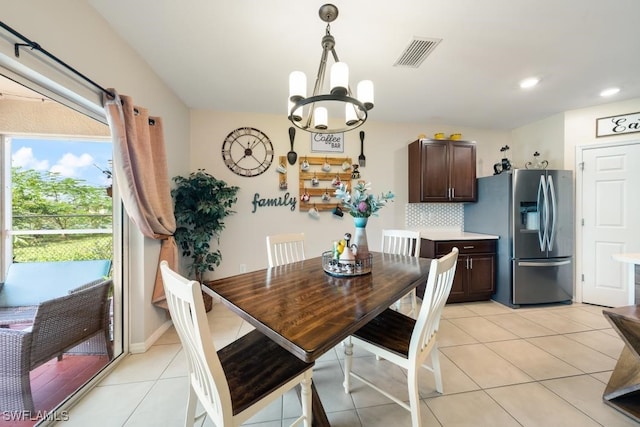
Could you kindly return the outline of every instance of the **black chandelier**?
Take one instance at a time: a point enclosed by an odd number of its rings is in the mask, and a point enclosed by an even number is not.
[[[339,61],[335,48],[335,39],[330,33],[330,24],[338,17],[338,8],[332,4],[324,4],[319,11],[320,19],[327,23],[325,36],[321,39],[323,50],[312,96],[307,97],[306,76],[302,71],[295,71],[290,74],[289,85],[288,118],[297,127],[308,132],[327,133],[334,133],[348,131],[358,128],[367,120],[368,111],[374,107],[373,88],[373,83],[369,80],[360,81],[357,86],[357,98],[353,96],[348,80],[348,65]],[[333,129],[329,127],[328,119],[329,111],[337,111],[341,106],[344,112],[344,126]],[[331,53],[334,60],[330,73],[330,89],[329,93],[322,94],[326,72],[328,53]]]

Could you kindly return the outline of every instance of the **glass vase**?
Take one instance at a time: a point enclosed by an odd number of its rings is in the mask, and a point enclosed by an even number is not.
[[[355,232],[351,243],[357,245],[357,250],[356,259],[366,259],[369,255],[368,244],[367,240],[366,227],[368,221],[368,217],[354,217]]]

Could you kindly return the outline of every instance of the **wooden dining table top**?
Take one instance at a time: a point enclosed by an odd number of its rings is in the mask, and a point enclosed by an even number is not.
[[[312,362],[364,325],[414,288],[427,280],[431,259],[373,252],[372,272],[360,276],[334,277],[323,270],[321,256],[281,266],[268,268],[207,282],[203,285],[219,296],[224,304],[253,326],[302,360]]]

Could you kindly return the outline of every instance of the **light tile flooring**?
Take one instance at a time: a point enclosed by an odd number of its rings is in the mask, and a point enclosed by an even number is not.
[[[634,421],[602,402],[602,394],[624,344],[602,315],[602,307],[579,304],[544,307],[511,309],[492,301],[474,303],[449,305],[445,307],[438,336],[444,385],[444,395],[436,393],[431,375],[425,371],[420,380],[421,408],[424,426],[545,426],[639,426]],[[185,362],[177,334],[171,328],[147,353],[130,355],[115,370],[72,409],[64,426],[180,426],[183,422],[187,390]],[[343,392],[342,348],[340,344],[317,361],[313,378],[332,426],[367,427],[410,426],[409,413],[353,378],[351,395]],[[406,397],[404,372],[393,365],[356,349],[353,369],[376,376],[386,388]],[[252,329],[249,325],[220,304],[215,304],[214,309],[208,314],[214,342],[220,348]],[[300,410],[296,395],[293,391],[246,423],[256,427],[286,426]],[[212,426],[211,420],[204,420],[201,426]]]

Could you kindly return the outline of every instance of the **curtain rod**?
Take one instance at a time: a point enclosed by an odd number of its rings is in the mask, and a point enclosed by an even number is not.
[[[23,41],[25,43],[14,43],[14,55],[19,58],[20,54],[20,47],[29,47],[33,50],[39,51],[50,59],[62,66],[101,91],[113,98],[115,98],[115,94],[106,89],[55,56],[43,48],[36,42],[32,41],[4,23],[5,22],[0,21],[0,27],[1,27]]]

